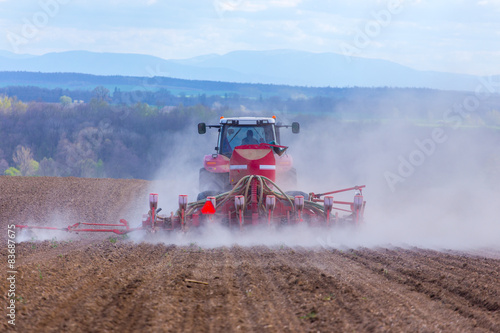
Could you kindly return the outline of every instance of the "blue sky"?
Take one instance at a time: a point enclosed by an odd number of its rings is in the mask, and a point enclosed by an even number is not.
[[[179,59],[214,53],[221,54],[236,50],[258,50],[291,49],[315,52],[333,52],[357,56],[390,60],[416,69],[485,75],[500,74],[500,0],[435,0],[336,1],[300,0],[198,0],[0,0],[0,49],[17,53],[37,54],[73,50],[148,54],[167,59]]]

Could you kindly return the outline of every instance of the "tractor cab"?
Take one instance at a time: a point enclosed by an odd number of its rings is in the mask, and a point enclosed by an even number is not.
[[[279,132],[276,133],[275,121],[273,118],[265,119],[227,119],[223,118],[221,121],[221,127],[219,131],[218,146],[218,152],[223,155],[230,157],[235,147],[241,145],[250,144],[271,143],[278,144],[279,140]]]
[[[251,174],[268,176],[273,179],[283,177],[290,179],[292,183],[296,183],[296,172],[292,165],[292,156],[283,154],[287,147],[281,147],[279,128],[284,127],[292,127],[292,133],[299,133],[299,123],[294,122],[290,125],[284,125],[276,122],[276,116],[272,117],[243,117],[227,118],[221,117],[218,125],[207,125],[203,123],[198,124],[198,134],[206,134],[206,128],[217,128],[219,133],[215,154],[205,155],[203,165],[200,171],[200,197],[230,190],[245,174]],[[261,145],[262,143],[271,145]],[[269,156],[264,159],[264,155]],[[268,164],[258,164],[262,162]]]
[[[249,117],[227,118],[221,117],[219,125],[207,125],[201,122],[198,126],[198,132],[202,134],[206,133],[206,127],[212,128],[213,127],[218,128],[219,133],[218,140],[218,144],[216,148],[217,153],[226,156],[230,158],[235,147],[243,145],[252,144],[268,143],[280,145],[280,138],[279,127],[291,127],[288,125],[276,124],[276,119],[273,115],[273,118]],[[292,123],[292,129],[293,133],[299,133],[299,123]]]

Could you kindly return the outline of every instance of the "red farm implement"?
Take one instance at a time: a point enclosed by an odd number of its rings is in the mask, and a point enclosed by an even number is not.
[[[200,191],[196,201],[189,202],[187,195],[179,195],[177,212],[166,215],[160,214],[161,208],[158,208],[158,194],[153,193],[149,195],[149,212],[143,216],[142,224],[136,227],[130,227],[130,223],[123,219],[118,224],[78,223],[63,228],[17,225],[20,229],[37,229],[60,230],[70,232],[112,232],[118,234],[126,234],[140,229],[151,232],[164,231],[186,231],[209,224],[216,223],[232,228],[243,229],[258,225],[274,227],[303,224],[318,226],[359,225],[363,220],[365,203],[362,192],[364,185],[319,194],[296,191],[285,191],[280,187],[282,182],[289,186],[296,186],[296,172],[292,165],[292,157],[285,153],[288,147],[280,146],[279,127],[292,127],[293,133],[299,133],[299,124],[286,125],[276,124],[274,118],[266,118],[244,117],[245,118],[221,118],[219,125],[206,125],[202,123],[198,125],[199,134],[204,134],[207,126],[220,129],[216,153],[204,157],[204,166],[200,171]],[[335,200],[334,195],[351,191],[355,192],[352,201]]]

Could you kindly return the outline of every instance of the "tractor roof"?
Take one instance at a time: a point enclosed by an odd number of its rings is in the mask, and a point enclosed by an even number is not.
[[[264,123],[268,123],[273,124],[276,122],[274,118],[268,117],[233,117],[229,118],[221,118],[220,120],[220,124],[229,124],[233,123],[241,125],[255,125]]]

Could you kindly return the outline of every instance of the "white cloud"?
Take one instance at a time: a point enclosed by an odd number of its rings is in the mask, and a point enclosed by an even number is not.
[[[480,0],[482,1],[478,1],[478,5],[481,6],[488,8],[490,8],[498,12],[500,11],[500,0]]]
[[[267,0],[269,1],[261,0],[250,1],[246,0],[215,0],[214,7],[220,10],[232,12],[236,11],[247,12],[258,12],[268,10],[274,8],[292,8],[298,6],[303,0]]]
[[[477,2],[479,3],[477,4],[482,5],[498,5],[496,6],[500,5],[500,0],[482,0]]]

